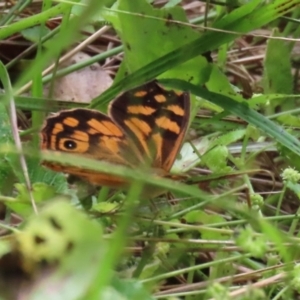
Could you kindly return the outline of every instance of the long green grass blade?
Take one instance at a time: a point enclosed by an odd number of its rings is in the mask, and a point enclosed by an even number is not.
[[[201,97],[214,103],[221,107],[232,114],[236,115],[248,122],[254,125],[264,132],[295,153],[300,155],[300,142],[294,137],[270,120],[249,107],[246,102],[241,103],[231,99],[227,96],[208,91],[207,89],[179,80],[174,79],[166,80],[161,80],[162,83],[174,88],[178,88],[182,90],[188,91],[197,96]]]

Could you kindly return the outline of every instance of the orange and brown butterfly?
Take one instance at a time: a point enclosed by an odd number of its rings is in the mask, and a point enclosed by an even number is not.
[[[113,164],[122,165],[132,168],[146,164],[159,176],[167,176],[181,147],[188,126],[190,111],[190,101],[188,93],[163,89],[155,80],[123,93],[110,103],[107,115],[95,110],[82,108],[61,111],[47,118],[41,130],[41,149],[46,150],[77,154],[86,157],[109,162]],[[54,170],[71,174],[79,177],[93,184],[115,187],[126,185],[126,179],[118,177],[104,173],[83,169],[75,165],[60,165],[52,161],[43,161],[44,165]]]

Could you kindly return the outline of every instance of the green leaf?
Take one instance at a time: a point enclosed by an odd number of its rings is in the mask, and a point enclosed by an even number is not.
[[[270,39],[268,42],[264,65],[264,77],[263,81],[264,85],[264,90],[266,94],[274,93],[287,94],[292,94],[294,85],[292,72],[290,47],[288,46],[287,42],[279,39]],[[277,105],[281,104],[285,106],[283,110],[292,109],[294,106],[293,102],[290,102],[283,98],[279,100],[270,102],[269,103],[267,111],[272,114],[275,110]],[[279,36],[278,30],[274,30],[273,36]]]
[[[267,48],[264,65],[264,91],[268,94],[292,94],[293,90],[293,77],[291,71],[290,49],[285,41],[278,39],[269,39],[267,44]],[[273,37],[279,36],[278,30],[274,30]]]
[[[15,201],[6,202],[6,206],[7,206],[13,211],[17,213],[21,216],[26,217],[30,216],[33,212],[32,204],[28,190],[25,184],[15,183],[15,188],[17,192],[17,197],[16,195]],[[44,183],[34,183],[32,186],[32,194],[34,199],[37,204],[53,199],[54,197],[58,195],[54,187],[52,187]]]
[[[234,130],[226,133],[220,136],[215,139],[213,139],[209,146],[212,148],[216,146],[227,146],[241,139],[245,136],[246,130],[244,129],[240,129],[242,130]]]
[[[21,252],[28,267],[32,269],[38,264],[41,272],[44,268],[40,266],[40,262],[46,262],[53,267],[50,272],[43,273],[43,276],[37,277],[35,282],[33,282],[26,299],[43,299],[47,300],[62,299],[70,299],[68,300],[83,298],[101,265],[101,261],[104,259],[103,255],[106,244],[102,238],[102,229],[98,224],[87,219],[88,218],[65,202],[59,201],[55,201],[47,206],[39,215],[32,218],[25,227],[23,231],[18,234],[17,238]]]
[[[63,173],[57,172],[55,172],[46,168],[42,166],[40,160],[36,157],[27,157],[26,161],[28,168],[29,177],[31,182],[34,183],[43,183],[48,185],[55,189],[57,193],[64,193],[68,192],[68,185],[66,177]]]
[[[109,299],[113,300],[115,299],[126,300],[154,300],[154,298],[150,296],[148,292],[140,282],[132,280],[123,280],[121,281],[120,279],[114,278],[112,282],[112,285],[117,292],[119,296],[119,298],[110,297],[104,297],[100,299],[109,300]]]
[[[23,30],[21,33],[25,39],[26,39],[35,43],[39,42],[42,37],[50,33],[50,29],[44,26],[33,26],[35,27],[28,28]]]
[[[234,90],[232,85],[230,83],[226,75],[220,71],[220,70],[215,64],[212,69],[211,75],[209,80],[205,85],[210,91],[214,91],[220,93],[225,94],[236,100],[240,102],[244,100],[240,93],[238,93]]]
[[[177,22],[188,23],[184,10],[180,7],[176,7],[160,9],[154,8],[144,0],[137,1],[125,0],[121,0],[117,9],[121,11],[118,14],[120,25],[120,35],[124,46],[125,58],[127,69],[130,73],[135,71],[163,55],[198,38],[199,34],[190,27]],[[191,81],[195,83],[203,83],[208,80],[211,68],[206,59],[202,56],[198,56],[164,73],[162,77],[175,77]],[[130,13],[123,13],[123,11],[128,12]]]
[[[99,270],[106,272],[102,267],[108,246],[102,237],[102,230],[98,223],[90,220],[80,212],[65,202],[58,200],[49,204],[36,216],[32,216],[21,231],[11,236],[12,244],[0,242],[0,256],[7,255],[10,250],[12,257],[22,257],[8,263],[7,256],[0,259],[1,266],[0,273],[0,296],[14,295],[9,299],[17,299],[20,294],[28,300],[43,299],[47,300],[80,299],[92,299],[87,296],[97,299],[120,299],[131,300],[145,299],[149,300],[153,299],[140,282],[132,280],[121,280],[114,276],[108,284],[100,290],[95,288],[93,295],[88,292],[91,284],[97,285],[94,281]],[[14,289],[15,284],[11,284],[7,275],[13,268],[17,268],[18,272],[17,278],[25,285],[20,284],[18,289]],[[7,260],[5,266],[3,260]],[[5,284],[6,279],[8,284]]]
[[[120,204],[116,202],[101,202],[92,206],[92,211],[94,211],[99,212],[104,214],[107,213],[112,213],[116,211],[120,206]]]
[[[100,96],[92,100],[90,107],[102,109],[112,99],[123,90],[131,89],[155,78],[166,71],[171,69],[208,51],[214,50],[223,44],[234,40],[238,36],[234,34],[226,34],[222,31],[207,31],[200,37],[190,42],[185,43],[184,45],[158,58],[125,77],[126,78],[114,83],[112,87],[107,90]],[[246,33],[262,26],[293,10],[296,5],[300,3],[300,0],[284,1],[277,1],[261,7],[256,7],[259,1],[250,1],[246,4],[230,13],[215,24],[219,29],[223,29],[240,33]],[[137,26],[134,31],[138,31]]]
[[[227,166],[228,149],[224,146],[216,146],[216,147],[212,149],[206,153],[202,156],[202,163],[203,163],[213,172],[230,172],[231,168]]]

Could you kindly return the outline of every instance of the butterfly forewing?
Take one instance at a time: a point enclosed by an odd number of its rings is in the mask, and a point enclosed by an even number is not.
[[[100,160],[104,160],[119,164],[128,164],[126,160],[123,156],[120,149],[128,147],[124,132],[106,115],[94,110],[84,109],[75,109],[63,111],[48,118],[47,121],[41,131],[41,146],[42,150],[49,150],[65,152],[71,152]]]
[[[173,164],[184,138],[188,124],[190,109],[189,95],[187,93],[171,91],[166,90],[153,81],[142,86],[127,92],[123,94],[111,103],[109,113],[113,120],[121,127],[128,137],[131,144],[138,149],[139,155],[143,157],[144,161],[152,166],[152,167],[162,169],[168,172]]]

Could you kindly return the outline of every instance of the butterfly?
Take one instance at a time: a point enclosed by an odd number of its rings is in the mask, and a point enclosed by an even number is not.
[[[132,168],[147,165],[159,176],[168,176],[170,170],[180,149],[188,127],[190,112],[190,101],[188,93],[179,91],[167,90],[155,81],[151,81],[139,87],[130,90],[123,93],[110,103],[107,115],[96,110],[79,108],[61,111],[47,118],[41,130],[41,150],[69,153],[72,153],[97,160],[102,160],[113,164],[126,166]],[[44,161],[43,165],[56,171],[63,172],[79,177],[93,184],[114,187],[120,187],[128,184],[125,178],[117,177],[105,172],[99,172],[83,169],[74,165],[64,165],[49,161]]]

